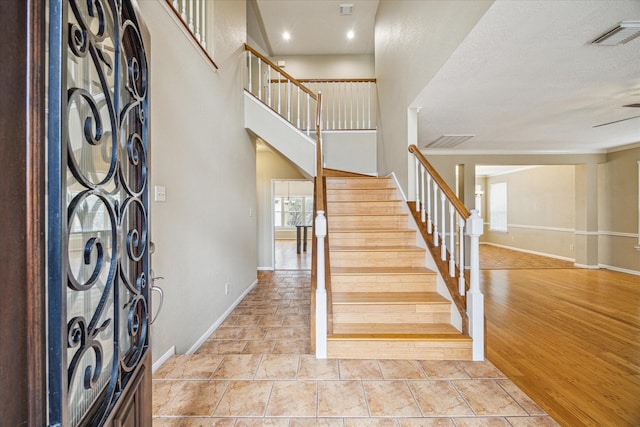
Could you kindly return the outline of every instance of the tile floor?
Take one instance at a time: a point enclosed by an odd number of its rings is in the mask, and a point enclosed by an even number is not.
[[[279,271],[271,273],[259,273],[259,284],[240,304],[196,354],[174,356],[162,365],[154,375],[153,384],[154,427],[249,427],[258,426],[281,427],[344,427],[513,426],[558,426],[540,408],[489,362],[394,360],[318,360],[309,353],[309,303],[310,273],[303,271]]]

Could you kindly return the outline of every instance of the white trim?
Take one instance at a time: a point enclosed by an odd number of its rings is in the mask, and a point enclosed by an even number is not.
[[[598,231],[591,231],[575,230],[574,234],[578,235],[593,236],[597,236],[601,233]]]
[[[489,245],[502,248],[530,254],[542,256],[571,262],[575,262],[574,258],[565,257],[557,255],[540,252],[528,250],[520,248],[512,247],[498,244],[490,242],[480,242],[480,244]]]
[[[640,148],[640,142],[636,142],[636,143],[629,144],[610,148],[605,151],[608,153],[612,153],[616,152],[629,150],[637,148]]]
[[[487,174],[479,174],[476,172],[476,176],[478,177],[489,178],[500,176],[525,171],[531,169],[543,167],[540,165],[526,165],[528,166],[524,166],[514,167],[514,168],[507,171],[503,171],[495,173]],[[476,170],[477,172],[477,166],[483,166],[481,165],[476,165]],[[498,165],[501,166],[503,165]]]
[[[529,150],[524,152],[515,150],[510,150],[506,149],[502,150],[490,150],[484,151],[480,150],[458,149],[447,149],[443,148],[437,149],[420,147],[420,150],[425,156],[436,155],[450,155],[454,156],[465,155],[574,155],[597,154],[605,154],[608,152],[606,148],[596,148],[589,150],[574,149],[562,150]]]
[[[620,237],[633,238],[637,238],[639,234],[633,233],[629,233],[610,231],[600,231],[599,233],[600,235],[609,236]]]
[[[563,232],[574,233],[576,230],[572,228],[553,227],[545,226],[541,226],[521,224],[508,224],[508,228],[518,228],[529,229],[549,231],[558,232]]]
[[[274,267],[268,266],[258,266],[257,269],[259,271],[273,271],[275,270]]]
[[[186,353],[188,355],[196,354],[195,353],[200,347],[215,331],[233,311],[249,292],[258,284],[258,280],[256,279],[238,298],[220,317],[194,344]]]
[[[171,347],[170,347],[168,351],[159,358],[152,366],[152,373],[154,373],[171,357],[176,354],[176,349],[175,345]]]
[[[638,208],[637,212],[638,220],[638,246],[640,246],[640,160],[637,161],[638,167]]]
[[[574,263],[574,266],[578,268],[588,269],[595,270],[600,269],[600,265],[588,265],[584,264]]]
[[[337,133],[335,134],[342,133],[352,134],[359,133],[377,133],[377,129],[371,129],[361,130],[363,129],[355,130],[351,130],[347,129],[341,130],[336,129],[332,130],[324,130],[323,128],[322,133],[324,134],[328,134]]]
[[[403,199],[405,203],[409,201],[408,200],[403,190],[402,191],[402,187],[399,182],[396,175],[395,176],[395,172],[393,172],[388,176],[391,176],[395,182],[396,186],[396,187],[401,194],[402,198]]]
[[[602,268],[610,270],[628,274],[640,276],[640,271],[632,270],[603,264],[600,264],[599,267]]]

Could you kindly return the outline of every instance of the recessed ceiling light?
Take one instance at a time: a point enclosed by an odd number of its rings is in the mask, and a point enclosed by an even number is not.
[[[286,40],[290,40],[290,36],[291,37],[289,32],[288,31],[284,31],[282,34],[283,39]]]
[[[347,32],[347,38],[349,39],[353,39],[355,35],[354,31],[352,30],[351,30]]]

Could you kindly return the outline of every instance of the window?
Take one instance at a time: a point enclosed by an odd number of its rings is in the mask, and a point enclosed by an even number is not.
[[[493,183],[490,185],[489,202],[489,208],[490,230],[507,232],[507,186],[506,182],[501,182],[499,183]]]
[[[291,197],[284,196],[280,197],[276,197],[274,201],[274,224],[276,228],[292,228],[298,225],[312,225],[313,207],[313,197],[307,196]]]

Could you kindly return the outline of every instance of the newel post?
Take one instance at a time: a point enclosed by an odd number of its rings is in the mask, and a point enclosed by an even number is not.
[[[484,330],[484,297],[480,290],[479,283],[479,238],[483,233],[483,221],[479,214],[478,210],[472,210],[471,215],[467,220],[467,234],[470,238],[470,288],[467,294],[467,312],[469,319],[469,330],[470,334],[473,339],[472,356],[473,360],[477,361],[481,361],[485,359]]]
[[[325,281],[324,240],[327,234],[327,222],[323,210],[318,210],[315,220],[315,224],[317,243],[316,254],[317,260],[316,283],[316,295],[315,300],[316,304],[315,311],[315,319],[316,359],[327,359],[327,295],[325,285]]]

